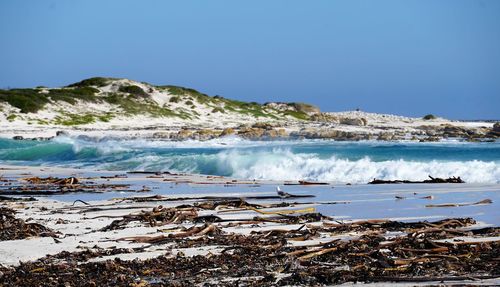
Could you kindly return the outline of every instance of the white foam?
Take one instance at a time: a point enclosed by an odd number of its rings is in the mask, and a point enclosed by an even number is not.
[[[235,150],[218,153],[218,164],[223,166],[227,170],[232,170],[232,176],[238,178],[278,180],[297,180],[301,179],[345,183],[366,183],[375,178],[387,180],[401,179],[414,180],[421,180],[428,179],[428,175],[445,178],[453,176],[459,176],[468,183],[500,183],[500,165],[494,162],[474,161],[439,161],[421,162],[401,160],[393,160],[376,162],[367,157],[359,160],[340,159],[335,157],[323,159],[311,154],[295,154],[286,149],[274,149],[273,152],[258,152],[251,154],[245,154]]]

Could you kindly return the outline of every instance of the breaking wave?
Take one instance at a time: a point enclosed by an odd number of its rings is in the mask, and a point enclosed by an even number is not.
[[[467,182],[474,183],[500,183],[500,143],[479,144],[457,143],[436,144],[390,143],[369,142],[343,143],[324,141],[300,141],[262,142],[248,141],[237,138],[225,138],[207,142],[192,141],[176,142],[137,140],[101,139],[59,137],[53,140],[44,142],[28,141],[16,141],[0,139],[0,163],[95,168],[111,170],[177,171],[182,172],[229,176],[246,179],[327,181],[337,183],[365,183],[375,178],[389,180],[397,179],[424,180],[430,175],[437,177],[459,176]]]

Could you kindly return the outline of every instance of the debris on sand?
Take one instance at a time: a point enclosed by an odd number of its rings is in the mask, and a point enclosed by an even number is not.
[[[454,176],[446,179],[440,178],[435,178],[429,175],[429,180],[418,181],[402,180],[388,180],[374,179],[367,184],[407,184],[426,183],[466,183],[459,177],[461,176],[457,177]]]
[[[78,184],[79,180],[76,177],[60,178],[49,177],[45,178],[35,177],[32,177],[28,178],[24,178],[24,180],[32,184],[52,184],[65,185],[69,185]]]
[[[95,193],[113,190],[127,192],[134,192],[135,190],[129,190],[130,184],[112,184],[106,183],[98,184],[88,181],[82,181],[75,177],[60,178],[54,177],[48,177],[44,178],[40,177],[28,177],[30,178],[25,178],[13,184],[0,185],[0,195],[48,195],[61,194],[75,192],[82,192]]]
[[[38,236],[42,237],[55,236],[55,233],[50,229],[40,224],[36,223],[26,223],[24,220],[14,217],[15,211],[12,209],[4,207],[0,207],[0,241],[11,240],[15,240]]]
[[[258,286],[308,285],[315,286],[338,284],[349,282],[423,282],[496,278],[500,276],[498,257],[500,253],[500,240],[478,242],[463,242],[459,244],[439,241],[444,238],[454,238],[458,233],[491,238],[500,235],[500,228],[488,228],[469,230],[462,229],[475,223],[471,218],[456,218],[432,222],[415,222],[411,223],[383,220],[369,220],[346,224],[325,222],[311,226],[303,225],[297,229],[282,229],[255,231],[245,235],[224,231],[215,224],[196,225],[179,232],[156,236],[137,236],[120,239],[144,244],[184,247],[218,246],[222,251],[205,255],[186,256],[181,253],[173,254],[168,252],[156,258],[124,261],[117,258],[94,262],[89,259],[109,254],[137,252],[141,250],[101,249],[74,253],[66,252],[48,256],[33,262],[25,262],[15,267],[0,267],[0,281],[6,286],[79,286],[83,282],[90,286],[235,286],[239,285]],[[341,234],[354,231],[360,235],[343,239],[339,238],[307,245],[297,245],[289,243],[319,237],[325,234]],[[400,236],[386,236],[390,232],[399,232]]]
[[[461,203],[453,203],[435,204],[431,204],[424,206],[429,208],[434,207],[458,207],[467,206],[480,205],[484,205],[493,203],[494,202],[490,199],[485,199],[477,202]]]

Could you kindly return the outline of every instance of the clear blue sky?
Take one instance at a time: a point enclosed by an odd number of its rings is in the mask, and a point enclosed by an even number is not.
[[[316,104],[326,111],[337,111],[359,108],[368,111],[417,116],[432,113],[455,119],[500,119],[500,1],[492,0],[462,1],[458,0],[406,1],[297,1],[287,0],[217,1],[164,1],[88,0],[82,1],[0,0],[0,88],[66,85],[93,76],[124,77],[156,84],[175,84],[194,88],[209,94],[250,101],[301,101]]]

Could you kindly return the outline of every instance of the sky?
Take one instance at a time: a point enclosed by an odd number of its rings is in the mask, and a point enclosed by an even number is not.
[[[430,113],[453,119],[500,119],[500,0],[475,0],[363,1],[357,0],[335,1],[254,0],[250,1],[219,0],[197,1],[59,0],[0,0],[0,89],[41,86],[62,86],[94,76],[120,77],[162,85],[170,84],[193,88],[210,95],[263,103],[270,101],[305,102],[315,104],[325,111],[360,110],[419,117]]]

